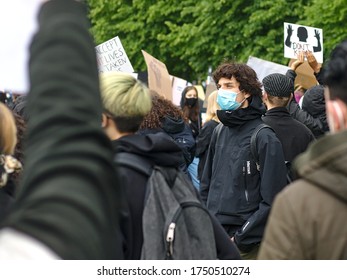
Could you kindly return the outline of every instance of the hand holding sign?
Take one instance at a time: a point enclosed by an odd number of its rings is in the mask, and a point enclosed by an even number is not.
[[[305,56],[305,52],[301,51],[302,52],[299,52],[297,59],[298,60],[296,60],[291,64],[290,68],[294,71],[296,71],[297,68],[304,63]]]
[[[321,65],[319,65],[315,57],[312,52],[308,51],[306,54],[307,60],[311,68],[312,68],[315,73],[319,73],[320,71]]]

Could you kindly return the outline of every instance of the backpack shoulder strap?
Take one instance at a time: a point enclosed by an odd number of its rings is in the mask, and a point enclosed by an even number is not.
[[[259,154],[258,156],[256,142],[258,134],[262,129],[267,128],[271,129],[273,131],[272,127],[264,123],[261,123],[261,124],[257,126],[252,134],[250,142],[251,153],[256,163],[258,171],[260,171],[259,158]]]
[[[151,175],[153,167],[151,163],[150,162],[135,154],[125,152],[116,153],[116,154],[114,158],[114,161],[121,166],[130,168],[139,172],[149,177]]]
[[[214,130],[215,130],[216,136],[217,142],[218,140],[220,135],[223,125],[222,123],[219,123]]]

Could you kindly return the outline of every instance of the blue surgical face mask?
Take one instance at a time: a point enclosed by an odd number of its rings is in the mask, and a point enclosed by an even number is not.
[[[221,109],[222,110],[234,110],[238,109],[241,105],[241,103],[237,102],[236,99],[238,93],[232,91],[222,90],[224,89],[219,89],[217,95],[217,102]]]

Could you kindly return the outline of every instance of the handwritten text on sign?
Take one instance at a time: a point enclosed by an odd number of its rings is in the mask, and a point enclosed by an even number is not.
[[[130,62],[122,45],[118,36],[111,39],[97,46],[96,47],[97,60],[100,73],[101,72],[105,72],[116,71],[132,73],[135,72]]]

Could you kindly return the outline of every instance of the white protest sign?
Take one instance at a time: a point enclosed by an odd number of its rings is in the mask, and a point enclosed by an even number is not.
[[[109,72],[113,71],[133,73],[134,70],[130,62],[124,49],[118,36],[117,36],[95,47],[97,56],[98,67],[100,72]]]
[[[32,38],[37,29],[37,17],[38,11],[42,3],[42,0],[13,0],[9,1],[0,1],[0,9],[1,13],[0,20],[0,36],[1,40],[0,49],[0,90],[6,90],[11,92],[24,94],[28,92],[29,88],[28,68],[29,48]]]
[[[180,104],[182,93],[185,88],[187,85],[187,81],[181,78],[180,78],[173,76],[172,94],[172,101],[176,106],[180,106]]]
[[[250,56],[247,61],[247,65],[254,69],[260,82],[262,82],[263,78],[269,74],[278,73],[285,75],[289,67],[279,64],[265,60]]]
[[[323,63],[323,30],[318,28],[300,25],[289,23],[284,22],[284,57],[296,59],[300,51],[311,51],[314,55],[316,59],[319,63]]]

